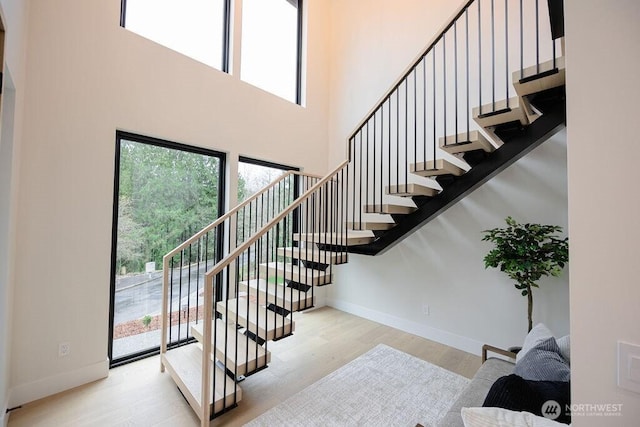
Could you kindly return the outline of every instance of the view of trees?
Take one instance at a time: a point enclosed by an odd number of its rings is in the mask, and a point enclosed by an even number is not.
[[[161,267],[164,255],[218,217],[218,210],[220,159],[216,157],[141,143],[122,140],[120,150],[120,167],[117,254],[117,272],[124,266],[128,272],[143,272],[146,262],[155,261],[157,268]]]

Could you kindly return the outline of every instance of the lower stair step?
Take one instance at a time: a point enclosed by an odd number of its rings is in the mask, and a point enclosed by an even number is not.
[[[493,152],[497,148],[488,141],[479,131],[475,130],[468,133],[464,132],[457,135],[452,135],[440,138],[439,143],[441,149],[451,154],[458,154],[478,150],[482,150],[486,152]]]
[[[202,398],[201,392],[202,388],[202,362],[203,352],[199,344],[189,344],[169,350],[162,355],[162,362],[189,404],[197,414],[201,414],[199,408]],[[242,390],[225,372],[210,361],[209,369],[212,382],[215,386],[215,391],[210,399],[211,410],[212,414],[218,413],[237,404],[242,398]]]
[[[410,169],[411,173],[421,176],[426,177],[446,175],[462,176],[466,171],[462,168],[444,159],[436,159],[436,161],[431,160],[424,162],[415,163],[410,165]]]
[[[407,184],[393,185],[389,187],[386,187],[386,194],[395,196],[404,197],[424,196],[428,197],[432,197],[438,194],[440,191],[437,189],[413,183],[409,183]]]
[[[364,230],[379,231],[384,231],[392,229],[396,224],[391,222],[361,222],[347,222],[347,228],[358,231]]]
[[[365,213],[390,214],[409,214],[415,211],[416,207],[398,205],[386,204],[375,204],[373,205],[367,205],[363,208]]]
[[[306,268],[301,265],[286,264],[282,262],[272,262],[265,264],[260,264],[260,273],[272,279],[291,281],[312,286],[317,286],[330,284],[332,280],[332,277],[328,269],[324,271],[308,268]]]
[[[476,123],[482,127],[486,128],[519,121],[521,125],[526,126],[537,118],[536,114],[532,111],[525,101],[518,97],[514,97],[507,100],[496,101],[495,106],[492,103],[483,105],[481,109],[477,107],[473,108],[473,117]]]
[[[257,306],[256,299],[251,298],[242,298],[230,299],[227,301],[222,301],[217,304],[217,311],[231,320],[236,322],[257,336],[266,341],[278,339],[293,333],[296,324],[289,318],[284,317],[268,309],[264,305]]]
[[[340,246],[344,245],[349,246],[353,246],[367,244],[374,241],[375,237],[371,231],[349,231],[344,233],[296,233],[292,236],[294,241],[304,241],[310,243],[333,245]]]
[[[239,331],[235,324],[226,325],[223,320],[219,319],[215,321],[215,329],[212,329],[212,348],[215,348],[215,354],[216,358],[226,364],[227,369],[235,374],[235,376],[245,375],[265,367],[270,361],[270,353],[257,343]],[[201,343],[203,343],[203,333],[204,325],[202,322],[191,327],[191,334]]]
[[[311,262],[326,264],[334,264],[334,265],[347,263],[348,255],[346,252],[341,252],[323,251],[316,248],[309,247],[305,248],[278,248],[277,253],[279,255]]]
[[[286,286],[282,284],[270,283],[262,279],[239,282],[239,291],[247,293],[252,296],[256,296],[260,302],[265,302],[265,304],[274,304],[289,311],[298,311],[313,307],[314,303],[314,298],[311,290],[304,292]]]

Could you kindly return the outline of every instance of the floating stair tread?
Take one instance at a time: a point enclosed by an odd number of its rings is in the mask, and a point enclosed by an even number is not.
[[[522,71],[518,70],[512,73],[512,80],[514,83],[514,87],[519,96],[524,96],[565,85],[565,58],[563,56],[556,59],[555,65],[553,59],[539,64],[539,67],[535,65],[525,68]]]
[[[215,346],[215,352],[216,358],[226,364],[227,368],[232,372],[237,367],[236,375],[245,375],[264,367],[270,362],[270,352],[268,352],[256,342],[243,334],[237,328],[235,324],[226,325],[223,320],[219,319],[215,321],[215,330],[212,328],[212,350]],[[199,342],[203,343],[203,333],[204,325],[202,322],[191,326],[191,333]],[[226,330],[226,351],[225,348],[225,328]]]
[[[348,254],[344,252],[323,251],[316,248],[309,247],[307,248],[293,248],[289,247],[287,248],[277,248],[278,255],[294,258],[302,260],[326,264],[342,264],[348,262]]]
[[[365,213],[390,214],[409,214],[415,211],[417,208],[409,206],[398,205],[386,204],[376,204],[374,205],[367,205],[363,208]]]
[[[312,307],[314,304],[314,298],[311,291],[303,292],[286,286],[282,284],[273,283],[269,283],[265,280],[261,279],[255,280],[243,281],[239,283],[239,288],[241,292],[245,292],[253,296],[257,296],[259,301],[276,305],[290,311],[296,311]]]
[[[482,105],[482,110],[478,107],[473,108],[473,117],[477,124],[484,128],[518,121],[523,125],[527,125],[535,119],[535,115],[528,106],[523,103],[519,97],[509,98],[508,104],[506,99],[496,101],[495,106],[491,103]]]
[[[450,135],[445,138],[441,137],[439,140],[440,148],[450,154],[457,154],[471,151],[480,150],[487,152],[493,152],[497,148],[486,138],[479,131],[475,130],[468,133],[464,132],[457,135]]]
[[[203,353],[201,347],[196,344],[190,344],[169,350],[162,355],[162,362],[180,389],[185,398],[196,413],[200,414],[202,375],[202,361]],[[210,398],[211,412],[218,413],[240,401],[242,397],[242,390],[225,372],[210,361],[210,375],[212,383],[215,377],[215,391]]]
[[[280,262],[273,262],[265,264],[260,264],[260,272],[273,278],[282,278],[289,281],[315,286],[330,284],[332,280],[332,275],[327,271],[323,271],[304,267],[301,265],[296,265]]]
[[[462,168],[444,159],[436,159],[435,165],[433,160],[411,164],[410,169],[411,173],[421,176],[426,177],[444,175],[462,176],[466,171]]]
[[[321,244],[325,244],[341,246],[341,245],[352,246],[367,244],[374,241],[375,237],[371,231],[358,230],[354,230],[343,233],[293,233],[293,240]]]
[[[227,304],[224,300],[217,304],[217,311],[234,322],[237,318],[237,323],[244,327],[259,337],[267,341],[281,338],[293,332],[295,328],[295,322],[268,309],[262,305],[258,307],[255,299],[249,297],[249,307],[247,307],[247,299],[242,297],[235,299],[228,299],[228,313],[227,310]]]
[[[409,183],[407,184],[393,185],[389,187],[386,187],[386,194],[396,196],[403,197],[424,196],[428,197],[432,197],[438,194],[440,190],[422,185],[413,183]]]
[[[350,229],[358,231],[366,230],[377,231],[384,231],[389,230],[394,227],[395,227],[396,223],[388,222],[366,222],[348,222],[346,226]]]

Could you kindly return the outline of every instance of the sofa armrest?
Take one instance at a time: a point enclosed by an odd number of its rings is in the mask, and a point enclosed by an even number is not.
[[[498,354],[515,359],[516,355],[516,353],[506,350],[493,346],[486,344],[482,346],[482,363],[484,363],[487,359],[487,352],[491,351],[492,352]]]

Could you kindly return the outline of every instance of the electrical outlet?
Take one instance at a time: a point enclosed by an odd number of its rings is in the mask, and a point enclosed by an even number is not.
[[[428,304],[423,304],[422,308],[422,312],[425,316],[429,316],[430,314],[430,308]]]
[[[65,357],[69,355],[70,353],[70,343],[66,342],[59,344],[59,349],[58,353],[59,357]]]

